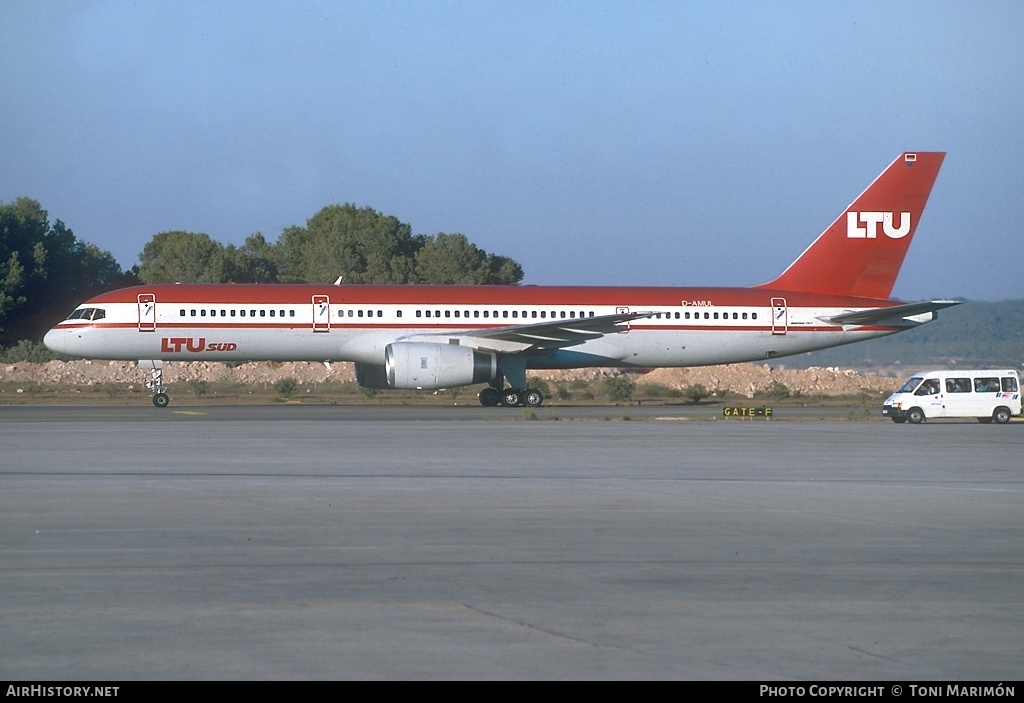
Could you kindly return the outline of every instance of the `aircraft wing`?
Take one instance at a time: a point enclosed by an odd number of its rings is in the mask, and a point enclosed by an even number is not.
[[[959,304],[963,301],[941,300],[922,302],[844,313],[827,318],[827,322],[849,326],[856,326],[888,323],[901,324],[905,325],[908,321],[922,323],[934,319],[936,311]],[[925,315],[918,319],[913,319]]]
[[[602,316],[571,318],[541,323],[475,330],[470,330],[433,334],[421,334],[409,337],[409,341],[436,341],[440,338],[451,341],[457,339],[459,344],[473,348],[508,353],[564,348],[614,333],[625,332],[628,328],[623,324],[634,320],[653,316],[654,312],[629,312]]]

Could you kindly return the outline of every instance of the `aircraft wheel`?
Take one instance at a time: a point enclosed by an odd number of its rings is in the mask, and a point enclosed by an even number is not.
[[[155,406],[159,408],[163,408],[168,406],[169,402],[169,398],[167,394],[163,393],[159,393],[154,395],[152,401]]]
[[[920,408],[913,408],[908,411],[907,416],[907,420],[912,424],[919,424],[925,419],[923,412]]]
[[[543,395],[538,391],[534,389],[525,389],[523,396],[523,402],[526,406],[535,408],[541,406],[543,401]]]
[[[487,407],[496,407],[500,401],[500,395],[498,390],[493,387],[489,387],[482,390],[479,394],[479,399],[482,406]]]
[[[503,405],[510,407],[518,406],[520,403],[522,398],[521,393],[518,389],[510,388],[503,391],[502,400]]]
[[[1005,424],[1009,422],[1011,417],[1010,411],[1004,407],[1000,407],[995,410],[992,420],[999,424]]]

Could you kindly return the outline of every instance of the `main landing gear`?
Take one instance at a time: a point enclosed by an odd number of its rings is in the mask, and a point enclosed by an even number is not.
[[[525,360],[521,357],[511,356],[500,360],[498,370],[489,387],[480,392],[479,397],[481,405],[488,407],[494,407],[500,405],[508,407],[522,406],[532,408],[541,407],[544,397],[541,392],[527,387],[526,370]],[[510,388],[505,388],[506,379],[510,383]]]
[[[479,398],[481,405],[488,407],[494,407],[500,404],[509,407],[522,406],[534,408],[542,405],[544,399],[542,394],[534,389],[528,389],[506,388],[502,390],[496,387],[492,386],[480,391]]]

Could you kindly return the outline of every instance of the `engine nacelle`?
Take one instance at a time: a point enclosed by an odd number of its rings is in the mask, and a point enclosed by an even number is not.
[[[494,353],[478,351],[461,345],[414,342],[397,342],[387,346],[385,352],[385,368],[387,387],[398,389],[436,389],[456,387],[488,382],[497,376],[497,359]]]

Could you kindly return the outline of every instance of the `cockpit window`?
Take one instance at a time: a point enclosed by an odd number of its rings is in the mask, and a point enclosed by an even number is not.
[[[105,318],[105,309],[101,308],[78,308],[69,315],[67,319],[70,320],[80,319],[91,320],[99,320]]]

